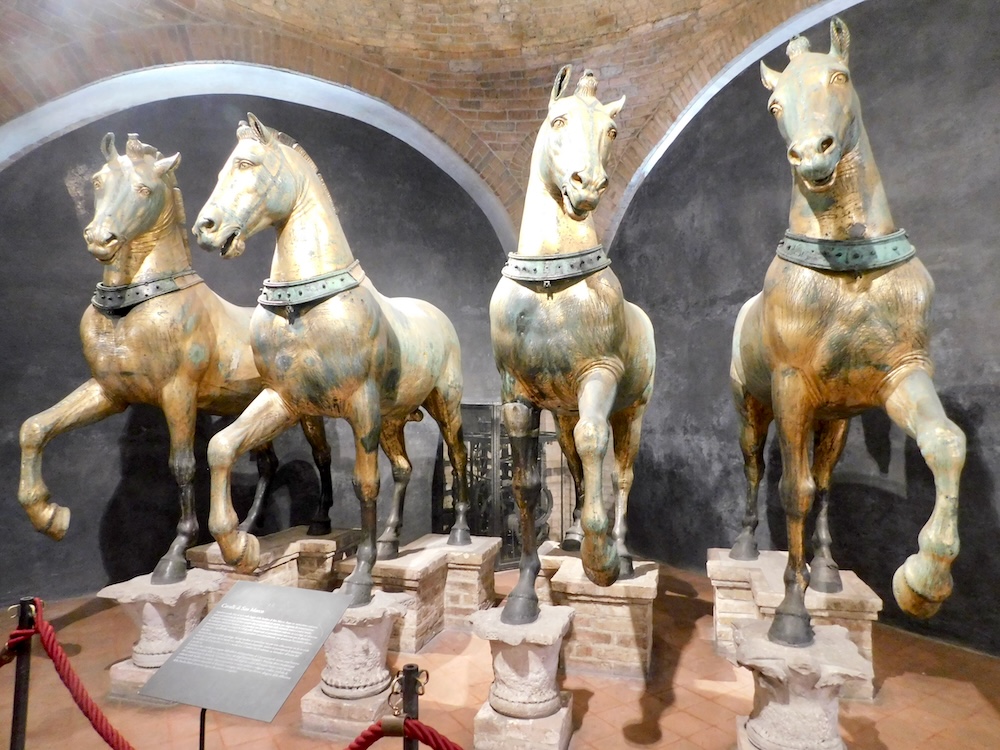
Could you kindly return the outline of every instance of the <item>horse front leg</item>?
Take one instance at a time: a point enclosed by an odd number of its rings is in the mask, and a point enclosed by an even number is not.
[[[319,503],[314,516],[307,529],[307,535],[314,536],[319,536],[331,533],[332,526],[329,514],[333,504],[332,478],[331,474],[332,462],[331,451],[325,431],[324,421],[322,417],[303,417],[300,421],[301,428],[312,449],[313,460],[319,474],[321,485],[321,494]]]
[[[734,384],[734,396],[740,423],[739,441],[743,457],[744,471],[747,488],[742,529],[730,551],[731,559],[748,561],[758,559],[759,553],[755,532],[758,524],[759,502],[759,486],[765,470],[764,450],[768,429],[773,417],[770,407],[752,395],[740,384]]]
[[[610,439],[609,417],[617,392],[617,378],[609,370],[599,367],[589,373],[581,383],[578,402],[579,420],[574,430],[574,442],[582,463],[584,478],[584,503],[581,516],[584,537],[581,547],[581,556],[585,572],[590,580],[600,586],[611,586],[620,574],[618,551],[614,539],[608,537],[609,523],[603,500],[603,465]]]
[[[810,577],[805,562],[805,522],[812,504],[815,488],[810,462],[809,450],[812,439],[813,417],[804,377],[797,371],[787,370],[776,374],[773,382],[774,396],[773,402],[783,467],[779,490],[787,521],[788,561],[784,576],[785,594],[782,602],[776,609],[775,617],[768,634],[770,641],[791,646],[806,646],[812,644],[814,635],[804,600]]]
[[[578,414],[556,415],[557,429],[557,439],[564,456],[574,484],[575,501],[571,525],[564,533],[561,548],[568,551],[579,551],[583,540],[583,531],[581,523],[581,516],[583,508],[584,492],[583,466],[574,441],[574,431],[579,419]]]
[[[638,454],[642,421],[647,404],[643,402],[612,415],[610,421],[614,441],[615,463],[612,478],[616,502],[616,513],[613,535],[619,557],[619,578],[626,579],[634,577],[633,558],[626,545],[628,500],[634,477],[634,464]]]
[[[74,429],[95,423],[124,410],[127,406],[109,398],[100,384],[92,378],[48,409],[27,419],[20,429],[21,460],[18,499],[36,530],[56,540],[62,539],[66,532],[70,521],[70,510],[57,504],[49,502],[50,494],[42,476],[42,460],[44,448],[52,438]]]
[[[931,378],[926,372],[918,371],[908,376],[899,384],[886,401],[885,408],[891,419],[915,440],[935,479],[936,496],[933,512],[918,536],[919,551],[907,559],[893,576],[893,593],[900,607],[913,616],[927,618],[935,614],[952,590],[951,564],[959,552],[958,519],[959,482],[966,455],[966,441],[964,433],[945,414]]]
[[[279,466],[279,461],[273,447],[271,442],[251,451],[258,470],[258,480],[255,490],[254,498],[251,507],[243,521],[239,526],[239,530],[245,532],[251,531],[259,519],[272,479]]]
[[[508,596],[501,615],[501,622],[519,625],[533,623],[539,616],[538,598],[535,589],[535,582],[540,569],[535,529],[535,513],[541,490],[541,480],[538,457],[540,410],[532,405],[519,401],[513,401],[502,404],[501,415],[511,443],[512,471],[512,489],[519,512],[522,548],[519,564],[519,580]]]
[[[339,591],[351,597],[351,607],[364,606],[372,600],[373,578],[372,573],[377,557],[376,536],[377,514],[377,501],[380,485],[378,466],[378,449],[381,436],[382,423],[379,405],[379,393],[374,384],[370,382],[353,395],[347,419],[353,431],[356,455],[353,482],[354,492],[361,505],[361,539],[358,547],[356,567],[340,586]]]
[[[813,537],[814,556],[810,564],[810,584],[813,589],[825,593],[836,593],[842,591],[843,587],[838,567],[833,558],[831,549],[832,539],[829,528],[828,511],[832,472],[841,455],[846,442],[850,419],[823,421],[818,425],[813,454],[813,474],[816,485],[816,498],[820,504]]]
[[[208,454],[211,476],[211,504],[209,528],[220,547],[225,561],[242,573],[250,573],[259,565],[259,543],[255,536],[237,528],[238,518],[232,504],[231,493],[231,471],[236,460],[249,450],[271,441],[295,422],[298,416],[277,392],[266,387],[232,424],[215,435],[209,443]]]
[[[396,559],[399,555],[400,535],[406,491],[412,472],[412,466],[406,452],[403,432],[407,419],[383,420],[380,442],[383,451],[390,461],[394,483],[392,508],[384,531],[377,541],[377,559]]]

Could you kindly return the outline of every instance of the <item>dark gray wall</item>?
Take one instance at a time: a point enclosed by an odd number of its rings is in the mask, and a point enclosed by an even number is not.
[[[933,479],[915,446],[879,412],[854,421],[847,453],[838,470],[831,503],[836,558],[843,568],[855,570],[887,602],[883,619],[1000,654],[1000,605],[995,594],[1000,573],[1000,497],[994,476],[1000,461],[1000,342],[995,334],[1000,311],[997,180],[1000,170],[1000,17],[993,1],[871,0],[842,14],[851,31],[850,61],[865,120],[897,224],[905,227],[936,283],[932,351],[937,367],[935,380],[949,415],[966,431],[969,451],[962,480],[960,522],[962,550],[954,568],[955,593],[933,620],[920,624],[900,612],[891,596],[891,574],[916,547],[917,533],[930,514],[934,498]],[[741,303],[758,291],[777,242],[786,227],[791,182],[780,135],[766,109],[767,96],[755,63],[709,103],[659,161],[629,207],[610,251],[627,295],[650,313],[658,338],[657,390],[646,419],[631,506],[631,544],[646,554],[684,566],[701,567],[708,547],[731,545],[739,528],[745,486],[728,383],[729,350],[733,323]],[[785,549],[783,517],[777,495],[780,459],[772,436],[766,485],[761,494],[767,508],[760,536]],[[815,50],[828,50],[828,22],[807,32]],[[786,64],[783,48],[765,58],[777,70]]]
[[[0,406],[0,509],[7,529],[0,544],[0,601],[14,601],[19,595],[66,596],[94,591],[107,583],[150,571],[169,543],[177,517],[176,487],[167,467],[168,444],[164,419],[157,408],[141,407],[55,439],[45,452],[44,473],[54,501],[72,508],[71,527],[60,544],[35,532],[16,501],[19,459],[18,430],[25,418],[51,406],[89,377],[78,337],[79,320],[101,275],[101,266],[90,256],[80,233],[94,211],[89,177],[103,162],[98,145],[105,132],[114,131],[121,151],[129,131],[168,154],[183,153],[178,173],[190,226],[214,185],[220,167],[235,145],[235,127],[249,109],[267,124],[295,136],[314,159],[331,191],[352,249],[382,294],[425,298],[443,309],[455,324],[462,342],[467,400],[495,399],[500,385],[490,349],[486,306],[505,256],[487,219],[464,190],[434,164],[401,141],[359,121],[315,109],[261,98],[213,96],[182,98],[135,108],[80,128],[33,151],[0,174],[0,260],[4,266],[0,295],[7,302],[0,375],[5,394]],[[271,229],[252,239],[244,256],[229,262],[193,246],[193,265],[217,293],[237,304],[253,305],[269,266],[275,233]],[[279,472],[272,524],[305,521],[319,490],[307,444],[296,431],[280,438],[276,447],[285,467]],[[408,449],[414,468],[405,516],[406,541],[430,530],[429,497],[438,436],[433,420],[407,426]],[[335,525],[358,526],[358,505],[350,485],[354,449],[345,422],[327,421],[327,432],[334,448]],[[207,541],[208,481],[205,453],[208,440],[220,426],[207,416],[199,420],[197,494],[203,541]],[[242,515],[251,500],[256,471],[248,458],[238,464],[234,497]],[[387,516],[392,477],[383,459],[381,518]]]

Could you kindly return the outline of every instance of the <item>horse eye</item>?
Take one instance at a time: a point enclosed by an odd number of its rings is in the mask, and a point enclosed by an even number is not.
[[[558,117],[553,119],[551,123],[551,129],[560,129],[566,125],[566,119],[563,117]]]
[[[92,180],[93,188],[96,190],[98,190],[102,187],[102,183],[100,179],[96,178]]]
[[[247,170],[253,168],[254,164],[247,160],[241,160],[237,162],[237,168],[241,170]]]
[[[781,115],[782,111],[782,107],[776,103],[772,103],[769,108],[770,113],[776,118]]]
[[[149,197],[151,193],[150,188],[144,185],[137,185],[136,190],[140,196],[145,197]]]
[[[612,140],[614,140],[617,136],[617,130],[614,128],[610,128],[608,132],[608,137]]]
[[[843,72],[838,71],[833,73],[830,80],[832,84],[845,84],[848,82],[848,78],[847,74]]]

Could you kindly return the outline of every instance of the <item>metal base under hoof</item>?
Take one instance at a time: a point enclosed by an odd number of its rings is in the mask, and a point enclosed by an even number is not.
[[[581,549],[583,538],[582,528],[577,520],[565,533],[561,545],[561,549],[568,551],[575,552]]]
[[[771,642],[792,647],[808,647],[814,642],[814,632],[810,622],[809,614],[795,615],[777,613],[768,631],[768,638]]]
[[[177,583],[186,579],[188,569],[186,560],[174,558],[168,555],[159,560],[151,576],[151,583],[155,585],[165,585]]]

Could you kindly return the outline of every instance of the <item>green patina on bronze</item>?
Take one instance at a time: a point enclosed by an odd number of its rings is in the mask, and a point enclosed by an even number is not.
[[[806,237],[787,232],[777,246],[776,253],[782,259],[814,269],[842,272],[864,272],[889,267],[907,260],[915,255],[915,251],[904,230],[900,230],[882,237],[853,240],[832,240]]]
[[[203,282],[200,276],[188,267],[177,272],[168,273],[144,282],[120,285],[106,285],[102,283],[97,284],[91,302],[93,306],[105,313],[124,314],[138,304],[153,298],[178,291]]]

